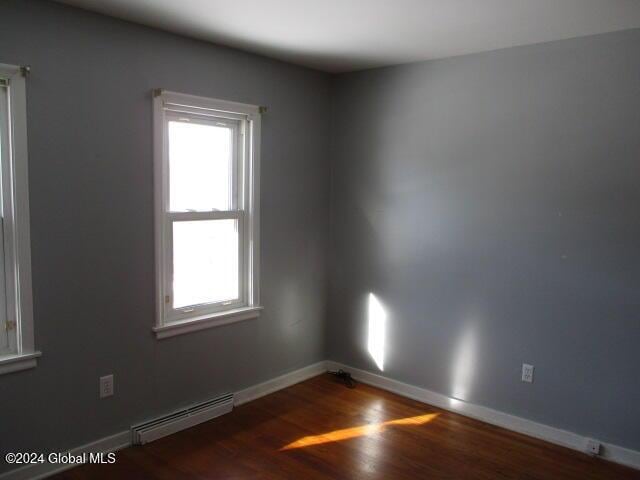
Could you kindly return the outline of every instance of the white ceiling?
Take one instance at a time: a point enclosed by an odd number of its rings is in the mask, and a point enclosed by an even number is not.
[[[226,45],[330,72],[340,72],[458,55],[626,29],[640,27],[640,0],[82,0],[57,0],[64,3],[185,35]]]

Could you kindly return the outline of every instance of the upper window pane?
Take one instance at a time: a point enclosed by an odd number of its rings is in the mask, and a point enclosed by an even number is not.
[[[188,119],[169,120],[168,125],[170,195],[170,211],[198,211],[229,210],[233,209],[233,149],[234,129],[221,123],[217,125],[213,122],[201,123]]]

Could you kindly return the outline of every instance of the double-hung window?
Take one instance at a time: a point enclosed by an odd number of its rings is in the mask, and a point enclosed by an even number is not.
[[[157,90],[154,95],[156,234],[157,316],[155,330],[159,338],[259,316],[258,273],[258,183],[260,120],[260,107]]]
[[[30,252],[26,122],[26,90],[25,81],[26,69],[16,66],[0,64],[0,267],[0,374],[12,372],[36,366],[36,358],[41,354],[34,350]]]

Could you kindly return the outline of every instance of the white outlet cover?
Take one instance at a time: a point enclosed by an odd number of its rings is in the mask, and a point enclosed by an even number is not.
[[[533,382],[534,370],[534,366],[529,364],[524,364],[523,362],[522,367],[522,376],[521,378],[522,382],[531,383]]]
[[[599,455],[601,447],[601,443],[596,440],[592,439],[587,439],[586,446],[586,452],[592,455]]]
[[[113,374],[108,375],[100,377],[99,381],[100,387],[100,398],[103,398],[111,396],[114,394],[114,381]]]

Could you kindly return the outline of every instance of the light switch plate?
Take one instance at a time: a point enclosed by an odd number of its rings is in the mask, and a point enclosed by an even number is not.
[[[100,398],[103,398],[111,396],[114,394],[114,380],[113,373],[109,375],[100,377]]]

